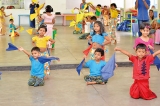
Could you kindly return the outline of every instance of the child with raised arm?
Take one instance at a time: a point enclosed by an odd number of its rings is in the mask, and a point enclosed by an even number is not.
[[[98,84],[106,84],[108,80],[103,80],[101,73],[102,68],[106,65],[106,62],[102,60],[101,59],[103,55],[104,57],[104,50],[100,48],[97,48],[94,53],[95,55],[94,54],[95,60],[90,60],[84,64],[86,66],[84,67],[89,67],[90,71],[90,75],[88,75],[84,76],[84,79],[87,83],[87,85]]]
[[[40,50],[41,49],[37,47],[33,47],[31,50],[32,55],[21,47],[20,46],[19,50],[22,51],[27,55],[28,55],[29,58],[31,62],[31,73],[30,71],[31,76],[28,82],[28,85],[31,86],[37,87],[38,86],[43,86],[44,84],[44,75],[45,77],[44,70],[44,64],[43,64],[38,61],[38,57],[42,56],[41,55]]]
[[[53,44],[55,41],[50,37],[52,36],[44,36],[47,31],[47,26],[46,28],[45,24],[42,24],[38,29],[38,35],[32,38],[32,42],[33,46],[36,46],[40,48],[40,52],[42,56],[49,56],[47,49],[49,45],[48,44],[47,42],[50,41],[50,44]],[[50,73],[49,62],[46,62],[45,65],[45,69],[44,69],[46,77],[45,75],[45,78],[48,78],[48,76]]]
[[[126,51],[119,48],[115,48],[115,51],[119,51],[124,54],[128,56],[130,61],[133,63],[133,76],[134,82],[131,87],[130,90],[130,96],[135,99],[137,99],[142,98],[146,100],[150,100],[156,98],[157,98],[156,94],[150,90],[149,85],[150,71],[149,73],[150,69],[150,64],[153,63],[154,59],[154,57],[158,55],[159,53],[160,55],[160,50],[151,55],[147,55],[147,48],[145,44],[138,44],[136,47],[136,56],[133,55]]]
[[[14,31],[14,37],[20,36],[19,35],[19,33],[15,31],[20,27],[16,27],[14,24],[14,20],[12,19],[9,20],[10,24],[9,29],[10,27],[10,35],[8,36],[11,36],[12,32],[13,29]]]

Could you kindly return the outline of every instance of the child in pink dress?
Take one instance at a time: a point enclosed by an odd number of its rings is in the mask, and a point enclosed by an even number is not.
[[[155,36],[155,44],[160,44],[160,22],[157,21],[156,31]]]
[[[142,34],[142,36],[135,39],[134,49],[136,49],[136,46],[139,44],[145,44],[146,45],[148,54],[150,54],[149,51],[148,47],[153,50],[154,48],[154,42],[152,38],[148,38],[150,37],[148,36],[150,31],[150,24],[148,23],[141,23],[140,28],[140,30]]]
[[[48,25],[47,26],[47,31],[45,35],[46,36],[51,36],[51,37],[53,40],[52,35],[52,31],[55,21],[55,15],[50,13],[53,12],[53,8],[49,5],[48,4],[45,8],[45,12],[47,12],[40,17],[39,18],[40,21],[44,20],[44,24]],[[53,46],[49,43],[51,42],[48,42],[48,48],[51,49],[52,47]]]

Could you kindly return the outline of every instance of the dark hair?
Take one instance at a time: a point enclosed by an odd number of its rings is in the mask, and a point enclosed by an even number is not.
[[[145,44],[141,43],[136,46],[136,51],[139,49],[145,49],[146,51],[147,48]]]
[[[46,29],[45,30],[46,33],[47,31],[47,25],[45,24],[41,24],[38,29],[38,31],[42,28]]]
[[[117,8],[117,5],[114,3],[113,2],[110,6],[110,7],[115,6],[113,7]]]
[[[146,28],[151,29],[150,24],[147,22],[142,22],[140,25],[140,29],[142,29]]]
[[[5,8],[4,6],[0,6],[2,7],[0,9]]]
[[[105,31],[104,25],[103,25],[101,21],[96,21],[94,24],[94,25],[97,24],[100,26],[100,34],[102,37],[102,33],[106,32]],[[94,30],[94,35],[96,33]]]
[[[96,21],[97,19],[97,17],[96,16],[92,16],[91,19],[92,20]]]
[[[45,11],[42,13],[47,13]]]
[[[31,52],[34,51],[40,52],[40,48],[38,47],[33,47],[31,50]]]
[[[104,56],[104,50],[100,48],[97,48],[95,51],[95,53],[98,52],[102,53],[101,54],[101,56]]]
[[[108,7],[106,5],[103,7]]]
[[[36,8],[39,8],[39,4],[36,4]]]
[[[96,5],[100,7],[101,7],[101,4]]]
[[[49,5],[48,4],[45,8],[45,12],[53,12],[53,8]]]
[[[11,21],[13,21],[13,19],[8,20]]]
[[[151,18],[153,21],[154,17],[154,11],[150,9],[150,10],[148,11],[153,13],[153,16]]]

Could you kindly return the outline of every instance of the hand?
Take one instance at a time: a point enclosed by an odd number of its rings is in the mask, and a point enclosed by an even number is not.
[[[116,51],[120,51],[121,49],[116,47],[114,50]]]
[[[82,57],[85,58],[86,61],[87,56],[85,55]]]
[[[20,51],[22,51],[25,50],[21,47],[17,49]]]
[[[151,49],[155,49],[150,45],[147,46]]]

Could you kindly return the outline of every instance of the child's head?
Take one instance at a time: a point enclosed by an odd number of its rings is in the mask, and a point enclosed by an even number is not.
[[[39,4],[36,4],[36,8],[39,8]]]
[[[159,20],[160,18],[160,12],[159,14]]]
[[[104,9],[107,9],[107,6],[105,4]]]
[[[92,16],[91,18],[91,22],[93,22],[97,21],[97,20],[96,16]]]
[[[45,12],[50,12],[48,13],[53,12],[53,8],[49,5],[48,4],[45,8]]]
[[[112,10],[113,9],[117,8],[117,5],[114,3],[113,2],[110,6]]]
[[[40,48],[38,47],[33,47],[31,50],[31,51],[33,58],[37,59],[40,55]]]
[[[146,56],[147,52],[147,48],[145,44],[138,44],[136,47],[136,52],[137,56],[141,59],[145,56]]]
[[[97,8],[101,8],[101,4],[99,4],[98,3]]]
[[[103,22],[97,21],[94,23],[94,32],[97,33],[101,34],[105,32],[105,29],[103,24],[101,23]]]
[[[11,19],[9,21],[12,25],[14,21],[15,20]]]
[[[101,60],[102,56],[104,56],[104,50],[100,48],[97,48],[94,53],[95,60],[98,61],[96,60]]]
[[[149,23],[145,22],[143,24],[143,21],[140,25],[140,32],[143,34],[141,35],[145,37],[148,36],[150,32],[150,28],[151,28]]]
[[[153,21],[154,17],[154,11],[153,10],[149,10],[149,16]]]
[[[41,27],[38,28],[38,32],[40,36],[44,36],[44,35],[47,31],[47,25],[43,24],[39,26]]]

